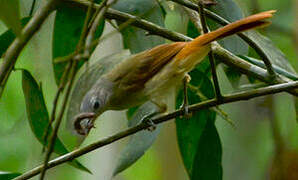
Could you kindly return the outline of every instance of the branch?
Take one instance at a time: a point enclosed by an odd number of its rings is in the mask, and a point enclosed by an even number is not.
[[[262,49],[261,47],[260,47],[248,36],[243,33],[238,33],[238,36],[241,38],[252,47],[256,51],[263,61],[266,66],[267,69],[269,74],[270,74],[272,79],[276,78],[275,77],[275,73],[271,64],[270,59],[265,53]],[[204,11],[209,18],[224,26],[225,25],[230,24],[230,22],[229,21],[207,9],[204,9]],[[189,8],[193,10],[198,11],[199,9],[199,7],[195,4],[187,0],[170,0],[172,1]]]
[[[282,76],[277,75],[274,81],[272,81],[272,77],[266,71],[266,70],[250,63],[241,58],[236,56],[227,50],[219,46],[215,46],[213,49],[214,55],[218,57],[221,61],[229,66],[235,67],[245,74],[250,75],[264,82],[271,84],[290,82],[291,80]],[[152,23],[129,14],[115,10],[110,8],[106,13],[105,17],[109,19],[113,19],[124,22],[128,20],[132,20],[132,25],[140,28],[146,30],[152,34],[155,34],[170,40],[175,41],[189,41],[193,39],[191,38],[179,33],[171,31]],[[84,0],[64,0],[64,4],[71,6],[79,7],[86,10],[90,3]],[[211,12],[205,9],[206,15],[208,16],[212,15],[212,17],[217,18],[222,18]],[[290,93],[295,96],[298,96],[298,90],[292,90]],[[100,6],[98,4],[94,4],[94,8],[96,9]],[[175,0],[180,1],[182,0]]]
[[[213,52],[211,48],[211,51],[208,53],[209,61],[211,67],[213,83],[214,83],[214,88],[217,100],[222,98],[222,94],[221,93],[219,84],[217,75],[215,62]],[[198,7],[199,5],[198,14],[199,12],[199,17],[201,24],[202,29],[204,34],[208,33],[208,29],[206,21],[204,9],[204,5],[202,1],[203,0],[199,0]]]
[[[279,84],[270,86],[249,91],[241,92],[226,96],[220,101],[213,99],[205,101],[189,106],[189,112],[194,113],[200,110],[213,107],[224,104],[245,100],[249,100],[249,99],[266,95],[273,94],[292,89],[298,88],[298,81],[294,81],[292,82]],[[50,161],[49,162],[47,167],[48,169],[69,161],[88,153],[99,148],[107,145],[136,133],[142,130],[145,130],[151,126],[147,123],[142,123],[134,127],[125,130],[108,137],[102,139],[85,147],[78,149],[61,156]],[[184,109],[180,109],[168,114],[158,117],[152,119],[153,124],[159,124],[170,120],[184,114]],[[44,166],[41,165],[15,178],[14,180],[23,180],[28,179],[40,173]]]
[[[114,19],[118,21],[125,22],[130,19],[132,22],[131,24],[142,29],[149,30],[147,31],[152,32],[156,35],[158,35],[164,37],[173,41],[188,41],[192,40],[192,39],[182,34],[174,32],[150,22],[142,19],[136,16],[131,15],[127,13],[122,12],[109,8],[105,14],[105,18],[112,19]],[[86,10],[90,3],[88,1],[84,0],[65,0],[62,2],[69,6],[79,7]],[[94,7],[95,10],[99,8],[99,4],[95,4]]]
[[[37,12],[35,14],[27,24],[22,31],[20,35],[16,37],[5,53],[3,60],[0,67],[0,98],[2,94],[6,84],[8,78],[15,64],[20,53],[24,47],[32,37],[39,29],[45,20],[54,9],[55,11],[56,3],[57,5],[57,0],[48,0],[44,6]]]
[[[47,168],[48,162],[50,159],[51,153],[53,152],[55,143],[60,125],[63,117],[70,94],[75,78],[76,74],[78,70],[78,60],[75,60],[75,56],[69,63],[70,68],[68,73],[67,71],[66,75],[67,74],[71,71],[69,84],[67,88],[67,89],[62,105],[61,109],[56,121],[53,132],[50,138],[50,141],[48,145],[48,149],[47,149],[43,168],[41,172],[40,180],[44,179]],[[79,54],[79,49],[84,46],[83,45],[85,40],[88,32],[88,24],[90,20],[93,7],[94,4],[93,0],[89,3],[91,3],[88,8],[83,27],[80,37],[79,41],[77,45],[75,53]],[[57,94],[57,102],[59,97],[60,92],[60,88],[59,87]],[[63,85],[64,78],[61,82],[61,85]],[[54,103],[54,108],[58,107],[57,106],[56,107]],[[98,10],[100,11],[102,7]]]
[[[282,76],[277,74],[275,79],[276,80],[272,81],[272,77],[268,74],[266,70],[258,66],[252,64],[235,55],[227,50],[223,48],[218,44],[214,44],[212,47],[214,51],[215,56],[222,62],[227,65],[235,68],[241,72],[248,75],[252,76],[260,80],[269,84],[275,84],[280,83],[291,82],[291,80]],[[295,96],[298,96],[298,91],[297,89],[295,90],[286,91]]]

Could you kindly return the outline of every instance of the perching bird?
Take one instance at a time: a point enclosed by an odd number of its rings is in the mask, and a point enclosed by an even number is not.
[[[105,111],[110,110],[121,110],[130,108],[135,106],[140,105],[149,100],[165,110],[166,106],[163,101],[163,97],[171,90],[180,86],[188,72],[190,72],[195,66],[201,62],[211,49],[211,42],[243,31],[268,25],[270,22],[264,20],[272,17],[275,11],[271,10],[250,16],[225,26],[216,30],[199,36],[190,42],[177,42],[169,44],[164,44],[134,55],[118,64],[109,72],[96,81],[96,82],[84,97],[80,107],[80,113],[74,122],[75,128],[78,134],[87,135],[92,127],[96,118]]]

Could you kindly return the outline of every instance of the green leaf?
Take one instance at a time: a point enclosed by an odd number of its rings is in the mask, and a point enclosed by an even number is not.
[[[223,172],[221,162],[222,149],[220,139],[214,123],[214,122],[215,117],[212,121],[212,119],[207,120],[207,122],[204,130],[200,138],[197,149],[198,149],[194,159],[195,162],[193,166],[191,180],[221,180],[223,175]]]
[[[201,142],[203,142],[206,135],[206,129],[209,125],[210,122],[214,123],[216,116],[216,112],[206,109],[198,111],[189,118],[181,117],[176,117],[176,127],[178,142],[179,147],[185,167],[190,178],[194,178],[195,168],[197,171],[197,167],[200,167],[202,162],[197,160],[197,154],[206,152],[202,151],[207,148],[201,146]],[[213,87],[211,82],[205,74],[196,69],[190,73],[192,79],[190,83],[193,88],[188,88],[188,96],[189,104],[197,103],[202,101],[200,98],[199,93],[202,93],[205,97],[210,98],[214,97]],[[176,108],[180,107],[183,101],[183,91],[179,91],[176,103]],[[209,146],[214,143],[216,143],[215,141],[211,141],[203,146]],[[213,162],[213,160],[211,156],[205,158]],[[212,168],[207,165],[206,163],[206,168]],[[221,157],[221,153],[216,155]],[[209,131],[207,131],[207,135],[209,135]]]
[[[296,97],[294,97],[295,108],[296,114],[296,122],[298,122],[298,98]]]
[[[90,63],[88,68],[82,68],[79,72],[81,75],[77,81],[76,82],[71,94],[67,112],[67,127],[73,132],[75,131],[74,128],[73,124],[74,118],[80,111],[80,105],[82,101],[84,96],[88,91],[101,76],[110,70],[117,64],[126,59],[130,56],[129,52],[127,50],[120,53],[104,57],[91,64]],[[85,136],[78,136],[78,145],[83,142]]]
[[[139,132],[135,134],[130,137],[129,141],[124,148],[120,153],[118,161],[116,167],[113,172],[114,176],[123,171],[129,167],[133,164],[140,158],[144,155],[144,154],[151,146],[154,142],[157,136],[160,132],[161,125],[157,125],[157,128],[152,132],[145,130]],[[132,127],[140,123],[143,118],[149,115],[154,114],[159,111],[158,107],[154,104],[150,102],[147,102],[139,108],[138,109],[134,114],[131,120],[128,121],[128,127]]]
[[[148,0],[137,0],[139,1],[131,0],[124,1],[119,1],[112,7],[118,10],[124,12],[134,15],[138,16],[151,22],[164,27],[164,22],[163,13],[162,9],[156,1]],[[165,42],[163,38],[157,36],[147,35],[145,30],[134,27],[129,26],[124,28],[121,32],[123,39],[124,48],[130,49],[131,53],[137,53],[151,48],[164,43]]]
[[[292,73],[296,74],[295,70],[293,68],[289,63],[288,59],[286,57],[281,51],[281,50],[276,47],[270,39],[266,37],[255,31],[249,31],[244,33],[251,38],[255,44],[257,44],[263,51],[269,59],[271,63],[288,71]]]
[[[231,84],[234,89],[238,89],[240,81],[241,75],[242,75],[241,72],[234,68],[229,66],[224,65],[223,68],[225,73],[229,80]]]
[[[80,38],[81,33],[85,19],[86,13],[84,10],[78,7],[68,7],[62,5],[57,9],[56,14],[54,26],[53,45],[53,50],[52,52],[53,56],[53,60],[58,57],[66,56],[74,52],[76,48],[78,42]],[[62,75],[65,69],[67,63],[66,62],[62,63],[53,63],[56,82],[57,85],[59,85]],[[104,19],[100,24],[96,32],[95,38],[99,38],[103,31],[104,27]],[[83,64],[82,60],[79,64],[78,69]]]
[[[243,13],[240,7],[236,4],[234,0],[217,0],[217,4],[211,8],[212,11],[229,21],[232,22],[243,18]],[[235,54],[240,54],[247,55],[248,53],[248,45],[239,37],[235,35],[228,37],[221,40],[219,42],[223,47],[232,52]],[[209,25],[213,26],[213,28],[211,27],[213,29],[215,25],[216,28],[221,27],[210,22]]]
[[[22,174],[20,173],[14,173],[10,172],[0,171],[0,179],[3,180],[9,180],[14,178]]]
[[[135,107],[128,109],[126,112],[126,114],[127,120],[131,120],[132,118],[132,117],[138,109],[140,107]]]
[[[8,28],[11,28],[16,35],[19,35],[21,32],[22,27],[21,26],[20,18],[19,1],[17,0],[0,0],[0,5],[1,3],[0,10],[0,20],[1,20],[5,23]]]
[[[49,123],[49,118],[47,109],[44,100],[43,94],[40,88],[35,80],[32,76],[29,71],[23,69],[22,74],[22,83],[26,106],[28,120],[32,131],[40,143],[45,146],[48,144],[48,140],[44,141],[43,137],[47,127]],[[55,144],[54,148],[54,152],[60,155],[61,155],[65,154],[69,152],[63,144],[59,138],[57,138]],[[77,168],[85,171],[91,173],[89,170],[76,160],[70,162],[70,166],[71,165]],[[52,128],[50,128],[49,134],[53,133],[52,132]]]
[[[286,70],[274,64],[272,66],[275,72],[284,76],[295,81],[298,80],[298,76],[297,75],[294,71],[294,73],[289,72]],[[239,57],[240,57],[255,65],[265,69],[266,67],[263,61],[247,56],[240,55]]]
[[[243,18],[243,13],[240,7],[238,6],[234,0],[218,0],[216,5],[212,6],[211,10],[215,12],[222,17],[231,22],[238,20]],[[218,41],[220,45],[221,45],[228,50],[234,53],[235,54],[240,54],[247,55],[249,46],[239,37],[235,35],[228,37]],[[241,75],[241,73],[233,68],[227,67],[228,66],[223,66],[223,68],[230,82],[234,88],[238,87]],[[217,28],[221,27],[213,22],[212,22],[208,24],[210,25],[212,29]]]
[[[12,43],[16,36],[15,35],[11,29],[8,30],[2,34],[0,36],[0,58],[3,55],[11,43]],[[26,17],[22,19],[21,20],[22,26],[25,26],[29,21],[31,17]]]

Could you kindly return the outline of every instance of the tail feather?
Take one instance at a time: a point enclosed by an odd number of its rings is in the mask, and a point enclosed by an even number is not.
[[[205,45],[213,41],[221,39],[227,36],[235,34],[241,32],[256,28],[265,27],[263,26],[267,26],[272,23],[268,21],[266,21],[266,19],[271,18],[276,11],[274,10],[270,10],[272,11],[268,11],[249,16],[247,17],[227,25],[223,27],[211,32],[198,37],[192,41],[194,44],[201,45]]]
[[[271,18],[276,11],[274,10],[270,10],[272,11],[268,11],[249,16],[240,20],[234,22],[218,29],[214,31],[199,36],[192,41],[188,43],[187,44],[176,56],[176,61],[180,60],[185,59],[190,56],[195,57],[195,58],[197,62],[195,63],[199,63],[204,57],[208,52],[204,52],[210,49],[206,46],[213,41],[218,40],[227,36],[231,35],[251,29],[263,27],[268,25],[271,23],[268,21],[266,21],[266,19]],[[203,49],[205,49],[203,53]]]

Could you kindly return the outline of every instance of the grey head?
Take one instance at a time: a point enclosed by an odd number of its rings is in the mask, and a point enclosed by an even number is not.
[[[105,111],[108,109],[109,98],[112,90],[110,85],[109,85],[104,81],[101,80],[95,84],[86,94],[83,99],[80,106],[80,113],[75,117],[74,126],[75,129],[78,134],[83,135],[87,135],[91,129],[92,128],[94,127],[94,123],[95,119]]]

